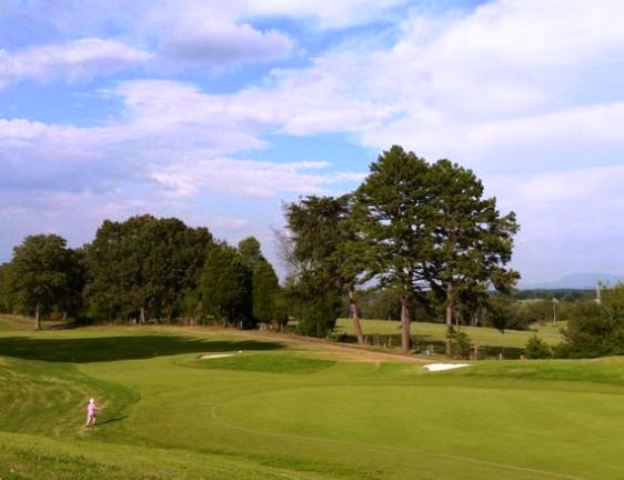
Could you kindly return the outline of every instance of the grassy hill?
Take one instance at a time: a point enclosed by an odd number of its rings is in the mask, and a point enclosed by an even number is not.
[[[550,323],[543,326],[536,326],[533,331],[526,331],[506,330],[502,332],[496,329],[490,328],[465,326],[461,327],[469,336],[473,344],[488,347],[505,347],[509,349],[523,349],[528,341],[535,333],[552,347],[562,341],[560,329],[565,327],[565,322],[557,322],[556,326]],[[438,343],[444,342],[446,338],[446,326],[439,323],[411,322],[411,335],[419,342],[425,344],[429,342]],[[382,337],[395,336],[394,345],[397,345],[401,334],[400,322],[396,321],[372,320],[361,320],[364,334],[370,337],[378,336]],[[355,336],[352,321],[348,319],[339,319],[335,331],[338,334],[344,333],[351,336]]]
[[[14,330],[21,331],[33,330],[35,325],[34,323],[34,319],[22,316],[16,315],[0,314],[0,331]],[[42,320],[43,329],[57,328],[63,325],[64,323],[45,320]]]
[[[250,332],[165,328],[92,328],[35,333],[9,329],[0,332],[0,472],[1,479],[268,479],[586,479],[619,480],[624,463],[621,457],[619,418],[624,417],[624,359],[613,358],[590,361],[484,361],[456,371],[427,373],[421,359],[409,359],[330,343]],[[102,407],[96,428],[83,427],[85,404],[92,395]]]

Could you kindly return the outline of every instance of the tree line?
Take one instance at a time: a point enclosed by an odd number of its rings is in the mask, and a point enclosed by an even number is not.
[[[41,317],[71,318],[82,322],[101,321],[134,321],[142,323],[154,320],[169,322],[187,321],[194,323],[212,321],[246,328],[259,324],[282,324],[287,320],[282,293],[274,268],[261,253],[260,243],[253,237],[246,238],[235,247],[214,238],[206,227],[192,228],[175,218],[156,218],[150,215],[141,215],[119,222],[105,220],[98,229],[92,242],[77,249],[68,248],[65,239],[57,235],[35,235],[27,237],[14,251],[10,262],[0,267],[0,307],[3,311],[34,316],[37,330],[41,328]]]
[[[246,328],[261,323],[283,324],[293,317],[301,334],[323,336],[331,332],[346,297],[359,343],[365,338],[359,321],[358,289],[366,288],[391,292],[398,298],[402,329],[402,350],[410,352],[410,323],[419,315],[442,311],[448,327],[491,307],[489,289],[508,293],[520,275],[508,267],[518,226],[513,212],[502,214],[497,208],[496,199],[486,197],[482,183],[471,170],[444,159],[431,163],[396,145],[372,162],[368,175],[355,191],[339,196],[307,196],[283,206],[288,235],[283,237],[290,273],[281,287],[271,264],[261,255],[259,242],[251,236],[235,247],[214,239],[207,228],[190,228],[177,218],[159,219],[149,215],[137,216],[122,222],[103,221],[92,242],[79,249],[67,248],[65,240],[55,235],[34,235],[15,248],[12,261],[0,268],[1,307],[6,310],[26,313],[36,317],[50,314],[95,320],[177,321],[181,319],[217,321]]]
[[[91,242],[77,249],[68,248],[65,239],[57,235],[31,235],[15,248],[11,261],[0,266],[0,311],[34,316],[38,330],[43,316],[86,322],[106,321],[216,323],[244,328],[266,325],[282,326],[294,318],[299,333],[321,337],[330,334],[337,318],[346,313],[353,321],[358,342],[365,342],[360,320],[362,309],[378,318],[400,318],[402,325],[402,351],[409,353],[411,320],[444,321],[453,335],[459,332],[451,327],[462,325],[484,325],[500,328],[526,329],[550,315],[552,292],[538,292],[545,300],[520,301],[523,292],[511,292],[520,274],[507,266],[511,258],[514,236],[519,228],[513,212],[503,214],[498,210],[495,198],[485,196],[483,184],[472,171],[444,159],[431,163],[396,145],[373,161],[368,175],[354,191],[340,196],[308,196],[284,205],[287,234],[280,237],[290,271],[282,286],[254,236],[246,238],[234,246],[214,238],[206,227],[191,228],[178,219],[138,215],[121,222],[104,220]],[[574,293],[562,292],[572,304],[558,307],[560,320],[568,320],[563,343],[553,352],[536,337],[527,351],[532,356],[593,356],[623,353],[624,285],[605,290],[601,304]]]

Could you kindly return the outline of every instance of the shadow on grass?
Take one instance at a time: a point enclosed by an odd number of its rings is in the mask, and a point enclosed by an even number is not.
[[[112,418],[108,419],[96,423],[96,426],[101,426],[109,424],[121,422],[127,418],[127,416],[119,416]]]
[[[118,336],[87,338],[63,339],[11,337],[0,338],[0,356],[5,356],[31,360],[37,360],[53,362],[73,362],[77,363],[114,361],[118,360],[141,359],[178,354],[206,352],[251,351],[273,350],[284,348],[281,344],[270,342],[261,342],[249,340],[241,341],[212,341],[169,335],[142,335],[138,336]]]

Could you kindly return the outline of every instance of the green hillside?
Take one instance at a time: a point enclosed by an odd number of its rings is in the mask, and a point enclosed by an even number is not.
[[[318,341],[233,331],[186,330],[173,328],[86,329],[36,333],[12,330],[0,332],[0,477],[4,479],[279,479],[578,479],[615,480],[621,478],[620,425],[615,419],[624,416],[624,361],[618,357],[591,361],[486,361],[449,372],[427,373],[421,359],[407,359]],[[96,427],[83,427],[86,402],[92,395],[102,407]]]

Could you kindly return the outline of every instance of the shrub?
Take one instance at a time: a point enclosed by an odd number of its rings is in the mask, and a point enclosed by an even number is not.
[[[609,355],[619,355],[624,354],[624,284],[618,284],[613,288],[604,291],[602,304],[597,304],[589,301],[581,302],[570,312],[567,327],[563,332],[565,340],[556,350],[557,356],[572,358],[588,358]]]
[[[464,331],[460,329],[456,330],[452,325],[447,332],[447,338],[449,339],[451,347],[451,355],[453,358],[468,359],[470,356],[472,344],[469,335]]]
[[[525,349],[525,354],[527,358],[534,359],[539,359],[550,358],[552,354],[551,348],[540,338],[535,334],[528,340]]]

